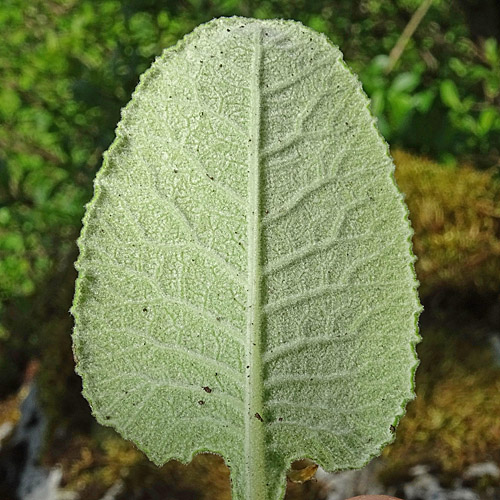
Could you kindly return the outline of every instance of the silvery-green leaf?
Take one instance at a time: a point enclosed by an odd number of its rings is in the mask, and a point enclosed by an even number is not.
[[[411,232],[402,198],[393,182],[393,163],[368,111],[368,101],[355,77],[343,63],[340,51],[325,38],[296,22],[232,18],[215,20],[196,29],[171,49],[166,50],[143,77],[118,127],[116,138],[95,181],[95,195],[87,210],[80,244],[79,273],[73,311],[75,318],[74,349],[86,396],[98,421],[115,428],[159,465],[172,458],[187,462],[199,451],[219,452],[231,467],[233,500],[275,500],[283,497],[286,471],[292,460],[307,457],[329,470],[361,467],[391,439],[393,429],[413,393],[418,304],[410,243]]]

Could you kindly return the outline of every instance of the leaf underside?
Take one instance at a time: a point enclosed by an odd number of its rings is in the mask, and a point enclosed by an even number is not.
[[[72,312],[75,318],[74,350],[87,398],[99,423],[112,426],[159,464],[174,458],[187,463],[198,452],[209,451],[222,455],[231,468],[233,500],[276,500],[284,496],[286,470],[293,460],[308,457],[329,471],[361,467],[392,439],[392,431],[413,393],[417,315],[419,310],[406,209],[393,180],[393,162],[368,110],[368,101],[356,79],[342,61],[341,52],[324,37],[295,21],[220,18],[201,26],[161,56],[143,76],[123,116],[95,184],[95,194],[85,216],[77,267],[79,274]]]

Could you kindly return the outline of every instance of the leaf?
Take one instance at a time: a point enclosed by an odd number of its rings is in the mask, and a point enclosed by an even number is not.
[[[413,101],[416,108],[419,112],[423,113],[427,113],[430,109],[434,101],[435,96],[435,92],[433,89],[429,89],[417,93],[413,95]]]
[[[222,455],[231,469],[233,500],[282,499],[286,473],[292,460],[310,458],[328,470],[361,467],[392,439],[392,431],[413,393],[418,305],[406,209],[394,183],[392,161],[368,111],[368,101],[357,80],[342,62],[341,52],[324,37],[296,22],[234,18],[215,20],[200,27],[162,55],[144,75],[117,129],[117,136],[95,181],[95,196],[88,207],[80,240],[79,275],[72,312],[75,318],[74,349],[87,398],[99,423],[112,426],[159,464],[174,458],[188,463],[199,452],[210,451]]]
[[[492,128],[495,124],[495,122],[500,116],[500,115],[497,109],[493,107],[488,107],[483,109],[480,114],[478,120],[477,128],[479,136],[485,136]]]
[[[421,81],[421,77],[420,74],[413,72],[405,72],[396,76],[393,81],[390,90],[399,93],[411,93],[417,88]]]
[[[440,87],[440,91],[442,102],[448,107],[456,111],[462,111],[462,103],[455,83],[451,80],[442,80]]]
[[[489,38],[484,41],[484,54],[486,59],[493,69],[496,67],[500,61],[500,53],[497,40],[493,38]]]

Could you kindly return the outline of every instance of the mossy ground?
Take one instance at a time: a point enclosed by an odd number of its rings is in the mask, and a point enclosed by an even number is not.
[[[427,329],[424,333],[424,338],[419,350],[422,361],[417,377],[417,398],[408,405],[408,410],[398,429],[395,442],[383,451],[387,466],[384,475],[385,482],[392,482],[405,475],[413,464],[428,464],[445,480],[461,476],[468,465],[489,461],[500,463],[500,368],[495,365],[487,345],[478,346],[470,336],[455,335],[451,331]]]
[[[416,265],[417,274],[421,282],[420,295],[425,296],[442,288],[456,288],[466,291],[476,291],[496,293],[500,290],[500,179],[495,175],[497,171],[478,171],[470,166],[450,167],[437,164],[427,159],[414,156],[401,151],[394,151],[393,155],[396,165],[396,181],[405,195],[414,232],[414,250],[418,258]]]

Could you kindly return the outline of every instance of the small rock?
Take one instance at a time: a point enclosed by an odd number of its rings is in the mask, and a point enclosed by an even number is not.
[[[369,494],[373,495],[385,493],[384,488],[378,480],[378,476],[379,472],[382,467],[382,462],[376,459],[371,461],[368,465],[359,470],[354,470],[336,473],[326,473],[323,469],[319,468],[316,474],[317,480],[323,484],[322,492],[327,500],[344,500],[347,498],[354,497],[358,495]]]
[[[481,500],[477,493],[469,489],[463,488],[452,490],[446,490],[446,500]]]
[[[31,466],[25,470],[30,472],[32,475],[29,485],[29,489],[20,497],[24,500],[51,500],[57,498],[57,494],[62,477],[62,470],[55,468],[47,472],[35,467]]]
[[[489,476],[495,479],[500,478],[500,469],[496,463],[492,462],[485,462],[483,463],[473,464],[466,469],[464,473],[464,478],[468,480],[476,479],[481,478],[485,476]]]
[[[460,487],[452,489],[444,489],[440,484],[437,478],[426,472],[424,473],[422,468],[419,475],[412,481],[404,485],[405,500],[479,500],[479,496],[472,490]]]
[[[422,475],[427,474],[431,471],[430,466],[421,464],[420,465],[416,465],[409,469],[409,473],[414,477]]]
[[[20,406],[21,414],[20,420],[15,427],[2,425],[1,432],[2,436],[12,433],[12,437],[5,443],[0,456],[0,476],[3,482],[2,486],[8,491],[12,493],[12,497],[22,500],[70,500],[69,497],[60,499],[59,492],[59,486],[62,476],[61,470],[57,468],[47,469],[40,465],[39,460],[44,441],[44,437],[46,426],[46,420],[39,402],[37,385],[33,382],[25,387],[27,394]]]
[[[117,496],[124,492],[125,488],[125,485],[123,481],[120,480],[115,483],[109,488],[105,494],[101,499],[102,500],[116,500]]]
[[[412,482],[404,484],[404,491],[406,500],[447,500],[442,488],[436,478],[425,472],[420,471],[420,474],[413,474],[417,476]]]

